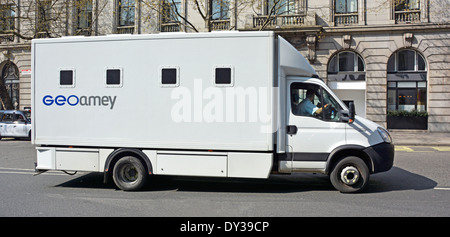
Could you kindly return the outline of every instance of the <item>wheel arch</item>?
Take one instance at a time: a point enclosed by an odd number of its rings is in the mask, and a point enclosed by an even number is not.
[[[355,156],[360,158],[364,161],[368,168],[370,173],[373,173],[373,162],[369,155],[363,150],[367,148],[359,145],[358,145],[345,145],[338,147],[333,150],[328,157],[326,166],[325,170],[325,174],[330,174],[333,169],[338,162],[342,159],[348,156]]]
[[[127,156],[133,156],[137,158],[143,163],[146,170],[149,175],[153,174],[153,168],[149,158],[148,157],[145,153],[138,149],[132,148],[120,148],[115,150],[107,157],[107,158],[105,162],[104,171],[104,183],[108,183],[110,181],[111,177],[112,170],[116,162],[121,158]]]

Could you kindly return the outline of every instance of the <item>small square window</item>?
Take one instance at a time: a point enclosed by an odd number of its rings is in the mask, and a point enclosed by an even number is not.
[[[110,85],[119,85],[120,83],[120,70],[118,69],[109,69],[111,70],[107,70],[107,84]]]
[[[176,84],[177,82],[177,70],[174,68],[165,68],[163,69],[162,70],[162,76],[161,83],[164,84]]]
[[[122,69],[120,68],[107,68],[106,73],[106,83],[107,87],[121,87],[122,85]]]
[[[230,66],[216,66],[214,69],[214,82],[216,86],[233,86],[234,80],[234,72],[232,67]]]
[[[69,70],[61,70],[60,73],[60,85],[73,85],[73,71]]]
[[[159,73],[161,85],[163,87],[175,87],[179,86],[179,71],[180,71],[178,66],[161,66],[159,69],[160,75]]]
[[[71,68],[60,68],[59,71],[59,85],[62,87],[74,87],[75,85],[75,69]]]
[[[231,68],[216,68],[216,74],[215,78],[216,84],[230,84],[231,82]]]

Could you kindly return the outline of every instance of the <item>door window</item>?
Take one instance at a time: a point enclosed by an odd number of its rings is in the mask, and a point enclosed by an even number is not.
[[[23,116],[24,115],[18,114],[16,114],[15,117],[14,122],[17,122],[22,124],[25,123],[26,120],[25,119]]]
[[[3,115],[2,122],[12,122],[13,120],[13,114],[6,113]]]
[[[339,114],[342,109],[338,102],[325,90],[319,86],[310,84],[302,83],[292,83],[290,88],[291,92],[291,110],[294,115],[299,116],[315,117],[315,118],[327,121],[339,121]]]
[[[340,112],[342,109],[342,108],[332,95],[330,94],[325,90],[323,88],[323,104],[327,105],[327,106],[324,110],[323,114],[324,118],[324,120],[331,121],[340,121]]]

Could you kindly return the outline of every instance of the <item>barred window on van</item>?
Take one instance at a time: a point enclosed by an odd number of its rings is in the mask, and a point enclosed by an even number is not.
[[[123,83],[123,79],[122,76],[123,73],[121,68],[107,68],[106,73],[106,86],[109,87],[121,87]]]
[[[230,65],[219,65],[214,67],[214,72],[213,70],[214,78],[214,82],[216,86],[233,86],[234,84],[234,68]]]
[[[160,69],[160,78],[161,86],[164,87],[177,87],[179,84],[179,67],[175,66],[161,66]]]
[[[62,87],[74,87],[75,85],[75,70],[71,68],[60,68],[59,73],[59,85]]]

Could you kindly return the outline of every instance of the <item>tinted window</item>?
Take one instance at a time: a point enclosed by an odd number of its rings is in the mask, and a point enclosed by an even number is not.
[[[304,116],[313,117],[327,121],[340,121],[340,112],[342,109],[338,102],[324,89],[316,85],[309,84],[303,83],[291,83],[291,105],[292,113],[297,116]]]
[[[121,70],[119,69],[108,69],[107,71],[106,80],[106,84],[109,85],[120,85],[121,83],[121,75],[120,77]]]
[[[418,54],[417,53],[417,58],[418,70],[420,71],[424,71],[425,69],[425,62],[423,58]]]
[[[173,68],[168,68],[166,69],[162,69],[162,78],[161,80],[162,84],[176,84],[177,82],[177,69]]]
[[[216,68],[215,71],[215,83],[218,84],[231,84],[231,68]]]
[[[6,112],[3,116],[2,121],[5,122],[12,122],[13,120],[13,114],[7,113]]]
[[[355,59],[354,60],[355,54],[351,52],[344,52],[339,54],[339,71],[354,71]]]
[[[404,50],[399,52],[398,53],[398,71],[414,71],[415,56],[415,52],[411,50]]]
[[[71,70],[61,70],[60,73],[60,85],[73,85],[73,71]]]

